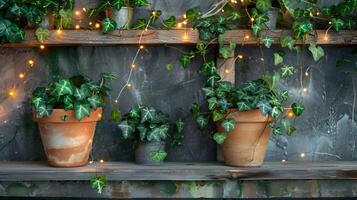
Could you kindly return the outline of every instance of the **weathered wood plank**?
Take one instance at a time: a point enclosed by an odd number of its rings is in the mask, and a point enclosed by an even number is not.
[[[87,30],[63,30],[59,32],[54,30],[50,32],[50,35],[44,44],[49,45],[67,46],[78,45],[84,45],[88,46],[97,45],[108,45],[131,44],[138,44],[140,35],[142,31],[140,30],[120,30],[107,34],[103,34],[99,31]],[[197,31],[192,29],[182,30],[175,29],[173,30],[147,30],[144,34],[141,43],[144,44],[196,44],[199,40],[199,35]],[[357,45],[357,31],[341,31],[337,33],[333,31],[328,32],[328,39],[325,40],[325,30],[316,30],[316,37],[312,35],[308,37],[305,43],[308,44],[315,41],[317,44],[340,45]],[[250,45],[259,43],[258,39],[252,36],[252,32],[249,30],[233,30],[225,32],[225,41],[227,42],[231,41],[240,44],[245,44]],[[0,46],[2,47],[35,47],[41,45],[36,39],[34,35],[34,31],[30,30],[26,32],[25,42],[15,44],[6,44]],[[269,34],[274,40],[274,44],[280,44],[279,36],[283,34],[291,34],[290,30],[272,30],[274,31],[264,32],[261,34]],[[297,44],[303,44],[303,41],[297,41]],[[249,35],[249,39],[245,38]]]
[[[102,164],[91,164],[85,167],[73,168],[55,168],[49,167],[43,162],[0,162],[0,181],[75,181],[88,180],[96,174],[106,174],[109,180],[116,181],[129,180],[145,180],[149,181],[154,180],[177,180],[181,181],[198,180],[227,180],[231,179],[248,180],[281,180],[310,179],[346,179],[357,180],[357,162],[320,162],[316,163],[310,162],[266,162],[262,167],[256,168],[242,168],[225,166],[219,163],[166,163],[160,166],[146,166],[123,162],[110,162]]]

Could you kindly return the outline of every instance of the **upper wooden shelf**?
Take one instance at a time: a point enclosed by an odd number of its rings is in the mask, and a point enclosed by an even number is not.
[[[357,162],[306,162],[266,162],[262,167],[254,168],[242,168],[225,166],[219,163],[172,163],[168,162],[158,166],[146,166],[125,162],[109,162],[102,164],[91,164],[83,167],[73,168],[58,168],[48,167],[45,162],[6,162],[2,161],[0,164],[0,181],[79,181],[88,180],[96,174],[104,174],[112,181],[135,181],[139,180],[144,181],[169,180],[186,181],[223,180],[231,179],[248,180],[292,180],[337,179],[357,179]]]
[[[50,37],[43,43],[47,45],[68,46],[77,46],[81,45],[85,46],[108,45],[133,44],[138,44],[140,35],[142,31],[140,30],[120,30],[107,34],[103,34],[99,31],[85,30],[62,30],[60,33],[55,30],[50,31]],[[148,30],[144,33],[141,44],[196,44],[199,40],[199,35],[197,31],[189,29],[185,30],[181,29],[176,29],[172,30]],[[328,40],[325,40],[325,30],[316,30],[316,36],[310,35],[305,42],[307,44],[315,41],[317,44],[340,45],[357,45],[357,31],[341,31],[337,33],[333,31],[328,32]],[[251,30],[232,30],[225,33],[225,41],[227,42],[231,41],[240,44],[257,44],[258,40],[252,36]],[[17,44],[10,44],[0,45],[3,47],[35,47],[41,44],[36,40],[33,29],[26,32],[25,41]],[[290,34],[291,30],[272,30],[261,33],[264,34],[268,34],[274,38],[274,44],[280,44],[280,34]],[[303,44],[303,41],[297,41],[297,44]],[[244,38],[249,35],[249,40]]]

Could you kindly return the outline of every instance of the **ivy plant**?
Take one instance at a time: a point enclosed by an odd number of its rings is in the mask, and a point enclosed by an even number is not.
[[[131,141],[135,145],[141,142],[164,142],[170,135],[170,131],[171,129],[173,139],[172,142],[173,145],[182,145],[183,136],[184,122],[180,119],[173,123],[171,123],[168,115],[161,112],[150,106],[140,105],[136,105],[126,114],[122,118],[118,125],[119,128],[124,139]],[[149,155],[153,161],[159,161],[163,160],[167,156],[166,152],[162,151],[153,152]]]
[[[105,98],[111,89],[111,81],[115,80],[116,76],[111,73],[105,72],[100,74],[100,79],[96,82],[82,75],[74,76],[68,79],[58,79],[46,86],[37,87],[32,94],[32,105],[36,113],[36,117],[40,118],[51,115],[53,109],[75,110],[75,118],[80,121],[86,116],[90,116],[90,110],[99,108],[104,106]],[[62,120],[66,121],[66,116]]]
[[[96,190],[99,194],[103,194],[102,193],[107,184],[107,180],[106,176],[102,175],[104,176],[97,176],[90,179],[90,184],[92,188]]]

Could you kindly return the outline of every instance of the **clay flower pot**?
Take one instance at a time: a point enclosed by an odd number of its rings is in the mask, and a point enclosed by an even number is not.
[[[75,117],[74,110],[70,110],[66,111],[62,109],[54,109],[51,115],[40,118],[36,118],[36,114],[34,110],[33,115],[34,121],[38,122],[41,138],[49,165],[57,167],[76,167],[86,165],[92,148],[92,143],[97,121],[101,120],[103,110],[99,108],[96,110],[91,109],[91,114],[89,117],[85,117],[79,122]]]
[[[269,125],[270,117],[262,115],[259,109],[254,110],[240,112],[236,112],[235,110],[230,110],[230,114],[228,114],[226,118],[233,118],[237,121],[237,125],[231,132],[227,133],[227,138],[223,144],[221,144],[221,149],[223,153],[224,160],[226,165],[233,166],[242,166],[246,167],[251,166],[261,166],[264,160],[265,155],[271,133],[271,129]],[[224,132],[224,130],[220,125],[218,128],[219,131]]]
[[[109,14],[111,19],[112,19],[116,22],[117,26],[117,29],[129,29],[131,25],[133,17],[133,8],[127,7],[123,7],[119,10],[111,9],[109,9]]]
[[[158,162],[159,161],[153,161],[150,156],[150,153],[153,152],[163,150],[165,150],[165,143],[163,142],[141,142],[138,147],[135,151],[135,159],[138,164],[149,165],[159,165],[163,163],[162,161]]]

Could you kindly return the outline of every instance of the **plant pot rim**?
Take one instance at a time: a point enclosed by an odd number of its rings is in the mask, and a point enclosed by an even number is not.
[[[226,117],[224,118],[229,118],[234,117],[237,122],[241,122],[252,123],[257,122],[262,123],[267,123],[271,121],[272,121],[272,119],[269,115],[263,116],[261,113],[260,109],[255,109],[244,111],[238,111],[237,109],[233,108],[229,109],[228,108],[228,113]]]
[[[100,121],[102,118],[103,109],[104,108],[100,107],[95,110],[92,107],[90,110],[90,116],[84,116],[84,118],[80,121],[76,119],[74,110],[54,109],[53,110],[51,115],[49,116],[45,116],[41,118],[37,118],[36,116],[36,112],[33,108],[33,119],[35,122],[44,123],[76,123],[95,122]],[[63,117],[63,116],[67,116],[67,118],[64,122]]]

